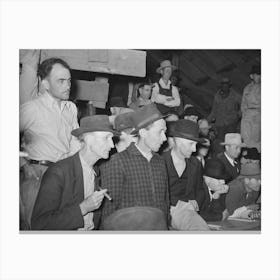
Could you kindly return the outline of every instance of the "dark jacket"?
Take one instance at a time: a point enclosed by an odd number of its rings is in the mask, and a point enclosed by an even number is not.
[[[239,161],[235,161],[237,162],[237,165],[233,167],[226,157],[224,153],[224,152],[217,154],[217,158],[222,162],[225,167],[226,171],[226,177],[225,182],[227,183],[233,180],[239,176],[241,166]]]
[[[78,152],[76,154],[66,159],[59,161],[48,168],[42,179],[40,188],[33,211],[31,223],[31,228],[34,230],[75,230],[84,226],[84,220],[79,205],[84,199],[84,189],[83,172]],[[94,217],[95,229],[98,223],[98,211]]]
[[[166,152],[162,155],[165,161],[168,173],[169,189],[169,193],[171,205],[175,206],[179,200],[186,202],[190,200],[196,200],[200,208],[204,200],[205,196],[205,190],[204,192],[201,164],[197,158],[193,157],[186,159],[186,167],[181,177],[179,177],[175,168],[171,155],[171,150]]]

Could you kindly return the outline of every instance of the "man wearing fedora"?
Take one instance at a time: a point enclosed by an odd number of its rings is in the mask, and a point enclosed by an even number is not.
[[[237,129],[241,115],[240,109],[241,99],[241,95],[236,92],[232,89],[232,84],[229,78],[223,78],[220,84],[220,88],[216,94],[215,94],[213,102],[211,111],[207,118],[210,123],[215,122],[215,126],[217,130],[217,136],[219,139],[223,139],[226,133],[233,133],[237,132]]]
[[[234,180],[229,183],[229,191],[226,196],[226,206],[229,212],[229,214],[233,214],[235,210],[241,207],[246,206],[247,209],[256,210],[259,208],[257,201],[260,194],[261,180],[260,159],[260,155],[256,148],[246,148],[242,153],[241,164],[241,168],[240,175]]]
[[[188,120],[182,119],[175,122],[173,127],[170,133],[174,140],[174,144],[170,150],[163,154],[167,169],[168,175],[169,188],[171,208],[171,224],[173,229],[180,230],[208,230],[208,226],[205,222],[197,213],[204,199],[204,190],[201,165],[199,161],[191,154],[196,151],[196,144],[204,142],[204,140],[198,137],[198,126],[195,122]]]
[[[261,151],[261,69],[260,65],[253,65],[250,74],[250,78],[252,81],[244,88],[241,106],[242,117],[241,122],[241,134],[245,142],[248,147],[253,147],[257,148],[260,153]]]
[[[245,147],[246,145],[242,142],[241,135],[238,133],[229,133],[225,135],[225,140],[220,144],[225,147],[224,148],[224,152],[218,154],[217,157],[224,165],[225,167],[226,178],[225,176],[226,183],[230,182],[238,176],[240,172],[240,163],[238,160],[238,158],[241,152],[241,148]]]
[[[179,93],[177,87],[173,86],[170,80],[171,74],[172,76],[172,71],[176,69],[176,68],[169,60],[165,60],[161,62],[160,67],[157,68],[156,72],[161,75],[159,82],[155,83],[152,91],[152,95],[151,100],[156,103],[158,109],[163,115],[168,113],[178,115],[178,111],[181,101]],[[169,116],[170,120],[173,120],[171,116]]]
[[[154,104],[150,104],[142,107],[137,110],[131,115],[134,129],[131,133],[133,135],[138,135],[136,143],[131,143],[129,147],[123,151],[112,156],[110,160],[101,166],[101,183],[102,187],[108,189],[112,198],[111,202],[105,200],[102,212],[102,228],[106,230],[154,230],[167,229],[167,222],[169,205],[168,196],[168,186],[167,175],[164,160],[156,153],[166,138],[165,134],[166,128],[164,117],[158,110]]]
[[[108,116],[102,115],[96,115],[82,118],[80,128],[72,130],[72,135],[79,138],[82,146],[79,152],[69,158],[59,161],[48,168],[43,177],[39,192],[36,200],[32,216],[31,227],[32,230],[89,230],[98,228],[98,216],[100,217],[96,211],[100,206],[104,197],[106,190],[100,190],[96,178],[96,173],[93,168],[99,159],[108,159],[110,150],[114,147],[112,138],[116,133],[109,122]]]
[[[217,159],[213,158],[206,161],[206,163],[203,176],[205,185],[206,185],[205,199],[199,213],[205,221],[210,222],[225,220],[229,216],[225,203],[225,194],[229,191],[229,186],[225,184],[226,175],[225,172],[225,168],[222,162]]]

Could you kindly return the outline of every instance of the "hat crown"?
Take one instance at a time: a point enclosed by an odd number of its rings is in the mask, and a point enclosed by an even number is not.
[[[160,65],[161,68],[167,67],[171,67],[172,65],[170,61],[171,60],[165,60],[161,62]]]
[[[253,176],[260,175],[261,173],[261,171],[260,166],[258,162],[249,162],[241,165],[240,175],[245,176]]]
[[[134,126],[134,124],[132,118],[132,114],[135,112],[128,112],[126,113],[120,114],[116,116],[114,123],[115,128],[117,131],[121,131],[129,128],[133,128]]]
[[[220,160],[216,159],[210,159],[206,161],[204,172],[204,175],[212,178],[219,179],[217,180],[225,179],[226,175],[226,173],[225,168],[223,164]]]
[[[224,144],[231,145],[240,145],[242,144],[241,135],[238,133],[227,133],[225,136],[225,140]]]

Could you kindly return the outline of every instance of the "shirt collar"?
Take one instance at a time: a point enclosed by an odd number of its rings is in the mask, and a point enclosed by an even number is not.
[[[144,157],[149,161],[152,159],[153,155],[151,151],[149,152],[145,152],[142,150],[141,150],[139,146],[135,143],[135,146]]]
[[[56,101],[49,93],[45,92],[46,93],[42,94],[45,99],[47,103],[50,107],[57,106],[58,106],[58,105]],[[62,112],[64,109],[66,105],[69,109],[70,103],[69,101],[64,101],[63,99],[60,104],[60,108],[59,108]]]
[[[237,162],[231,158],[225,153],[227,152],[224,152],[225,157],[226,157],[232,166],[236,166],[235,165]]]
[[[83,170],[94,174],[96,177],[96,173],[95,171],[84,159],[81,154],[82,153],[79,153],[79,157],[81,162],[82,168]]]
[[[161,85],[162,86],[166,87],[170,87],[171,82],[172,81],[168,80],[167,86],[161,77],[159,81],[159,82]]]

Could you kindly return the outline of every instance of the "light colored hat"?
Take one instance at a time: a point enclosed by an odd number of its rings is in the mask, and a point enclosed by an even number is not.
[[[198,125],[200,129],[208,128],[209,130],[211,128],[211,124],[210,126],[208,122],[206,119],[201,119],[198,121]]]
[[[173,68],[171,69],[173,70],[177,69],[177,67],[171,64],[172,63],[168,60],[165,60],[160,63],[160,68],[159,66],[156,70],[156,72],[160,74],[160,71],[164,68],[169,67]]]
[[[225,141],[219,144],[224,145],[235,145],[241,147],[246,147],[246,144],[242,142],[241,137],[242,136],[238,133],[227,133],[225,136]]]

